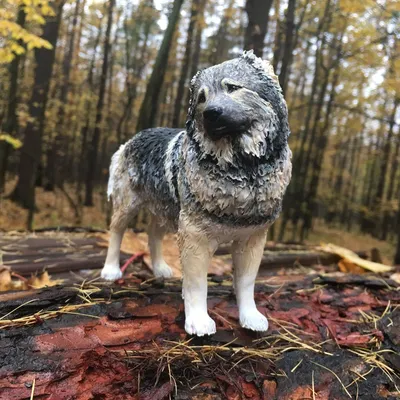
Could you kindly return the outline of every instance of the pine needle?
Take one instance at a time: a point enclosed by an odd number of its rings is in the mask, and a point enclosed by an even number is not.
[[[32,384],[32,388],[30,398],[30,400],[33,400],[34,399],[35,383],[36,379],[34,377]]]
[[[310,362],[330,372],[334,375],[341,385],[346,393],[350,398],[352,398],[351,394],[348,391],[346,387],[341,380],[337,374],[332,370],[327,367],[324,366],[318,363],[311,360],[310,361]]]

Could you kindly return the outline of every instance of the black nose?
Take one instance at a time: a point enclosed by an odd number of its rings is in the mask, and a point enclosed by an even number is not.
[[[222,108],[220,107],[213,106],[205,109],[203,112],[204,119],[205,119],[211,122],[215,122],[220,117],[223,112]]]

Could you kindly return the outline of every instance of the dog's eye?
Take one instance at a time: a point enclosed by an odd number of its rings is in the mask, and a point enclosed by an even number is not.
[[[231,93],[240,89],[241,89],[241,87],[237,85],[227,83],[226,85],[228,93]]]
[[[199,94],[198,98],[198,102],[199,104],[207,102],[206,101],[206,99],[204,91],[202,90]]]

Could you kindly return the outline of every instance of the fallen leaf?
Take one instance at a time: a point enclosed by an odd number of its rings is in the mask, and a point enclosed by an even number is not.
[[[344,259],[348,262],[351,262],[363,268],[376,273],[380,273],[387,272],[393,270],[393,267],[382,264],[362,259],[357,254],[350,250],[342,247],[331,244],[323,244],[317,248],[325,252],[337,255]]]
[[[400,284],[400,272],[397,272],[393,274],[390,276],[390,280],[391,279]]]
[[[27,282],[28,286],[35,289],[42,288],[48,286],[54,286],[62,283],[64,281],[62,280],[52,280],[50,276],[47,271],[44,271],[39,274],[35,275],[33,275],[29,278]]]
[[[367,271],[361,267],[353,262],[350,261],[346,259],[343,259],[339,261],[338,265],[341,272],[346,273],[363,274]]]
[[[6,267],[2,266],[0,270],[0,291],[5,291],[12,290],[12,281],[10,269]]]

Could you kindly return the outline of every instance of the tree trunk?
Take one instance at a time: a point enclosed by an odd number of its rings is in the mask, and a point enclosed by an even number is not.
[[[45,115],[50,83],[55,57],[56,47],[64,1],[56,1],[54,5],[55,16],[48,18],[43,29],[42,38],[48,41],[53,46],[50,50],[43,48],[35,49],[35,61],[34,82],[33,89],[30,101],[30,107],[29,112],[31,119],[26,127],[19,165],[18,182],[11,196],[12,200],[31,210],[32,214],[35,206],[35,183],[38,166],[40,162],[42,153],[42,139],[45,122]]]
[[[181,7],[184,0],[174,0],[173,8],[169,20],[168,26],[165,32],[164,37],[155,62],[153,68],[146,90],[145,96],[141,106],[136,130],[138,132],[146,128],[149,128],[153,126],[156,120],[158,111],[159,97],[167,67],[168,56],[177,23],[179,19]]]
[[[127,100],[122,114],[117,125],[117,142],[120,143],[127,138],[126,132],[122,136],[124,123],[128,120],[132,110],[132,107],[137,97],[138,90],[138,82],[141,77],[146,64],[150,32],[154,21],[150,19],[136,19],[136,27],[137,31],[133,38],[133,44],[131,40],[126,40],[125,53],[127,74],[126,81]],[[144,24],[144,35],[143,42],[139,51],[140,32],[142,24]],[[129,33],[127,23],[125,23],[124,26],[126,37],[128,37]],[[131,58],[132,46],[135,49],[133,61]],[[139,8],[136,13],[143,13],[146,11],[149,13],[146,9],[142,10]],[[144,5],[144,7],[151,7],[148,5]],[[142,17],[138,14],[138,18]]]
[[[100,18],[98,30],[95,41],[92,59],[89,68],[87,82],[87,86],[89,94],[85,102],[85,109],[86,119],[85,124],[81,130],[81,145],[80,160],[87,160],[87,153],[88,136],[90,125],[92,110],[92,101],[91,95],[93,95],[94,89],[94,72],[96,61],[97,53],[97,49],[99,45],[102,33],[102,22],[103,16]],[[78,174],[77,193],[78,201],[80,205],[82,204],[81,189],[85,178],[87,173],[87,163],[83,163],[83,165],[79,166],[81,173]]]
[[[110,42],[111,29],[113,21],[113,12],[115,4],[115,0],[110,0],[108,10],[108,18],[105,36],[103,62],[100,80],[99,95],[96,110],[95,126],[93,136],[89,148],[87,161],[88,163],[86,181],[86,188],[84,205],[89,206],[93,206],[93,193],[94,181],[96,174],[98,151],[101,135],[101,125],[102,121],[106,87],[107,75],[109,63],[109,55],[111,43]]]
[[[189,78],[190,80],[197,73],[199,66],[200,57],[201,49],[201,40],[203,31],[204,23],[204,12],[207,0],[199,0],[199,9],[196,20],[195,29],[195,36],[193,48],[193,54],[190,67]],[[190,97],[190,92],[188,89],[184,106],[187,111],[189,103]]]
[[[273,68],[275,72],[276,73],[277,73],[278,67],[279,64],[281,59],[282,53],[282,45],[283,35],[279,12],[280,14],[280,0],[275,0],[275,4],[274,6],[275,10],[276,22],[275,37],[274,41],[273,64]]]
[[[362,129],[357,141],[356,158],[355,162],[354,171],[351,175],[352,179],[351,180],[351,185],[349,202],[350,206],[350,212],[346,221],[347,229],[350,232],[352,229],[352,222],[355,214],[355,209],[354,205],[356,204],[357,195],[357,191],[360,180],[358,178],[360,165],[360,161],[364,136],[364,132],[366,124],[366,121],[364,120]]]
[[[386,182],[386,178],[388,167],[388,162],[390,158],[390,154],[391,150],[392,140],[394,133],[395,118],[400,98],[394,101],[393,109],[390,118],[389,128],[388,132],[381,157],[380,164],[380,171],[378,179],[378,184],[373,203],[373,209],[378,213],[377,217],[377,221],[381,220],[380,216],[382,208],[382,204],[385,188]],[[377,237],[379,233],[379,224],[377,224],[375,234]]]
[[[388,190],[386,200],[389,204],[392,199],[395,192],[395,184],[397,169],[398,171],[399,160],[398,160],[400,152],[400,137],[397,137],[397,141],[393,157],[390,174],[388,186]],[[383,218],[382,225],[382,231],[381,240],[387,240],[387,237],[391,219],[392,221],[391,215],[392,211],[387,209],[386,207]]]
[[[229,26],[230,28],[233,12],[234,0],[229,0],[228,4],[221,19],[217,33],[212,37],[214,43],[210,57],[210,64],[215,65],[227,60],[229,52],[230,46],[230,42],[228,38]]]
[[[248,16],[248,24],[245,32],[244,43],[244,49],[247,50],[253,49],[256,56],[262,57],[264,48],[264,41],[268,28],[269,14],[273,0],[247,0],[246,2],[245,9]]]
[[[308,103],[308,109],[305,117],[304,128],[299,138],[301,142],[300,147],[294,158],[294,170],[298,172],[297,177],[295,176],[289,189],[292,198],[297,198],[293,206],[294,210],[292,214],[293,234],[293,239],[296,237],[297,226],[301,213],[302,206],[305,194],[303,189],[307,178],[306,172],[303,172],[303,168],[308,168],[310,150],[309,148],[305,158],[304,156],[307,143],[311,147],[313,143],[309,137],[310,131],[314,132],[314,128],[310,130],[314,108],[314,100],[318,93],[318,89],[320,82],[319,75],[323,65],[322,57],[326,41],[326,37],[323,33],[329,29],[331,18],[331,0],[327,0],[322,18],[320,19],[316,35],[317,37],[317,46],[315,54],[315,63],[314,74],[311,91]],[[329,72],[325,70],[325,83],[319,92],[319,97],[323,99],[321,95],[326,89]],[[321,112],[321,104],[317,103],[318,108]],[[320,118],[316,116],[314,121]],[[326,24],[328,28],[324,30]]]
[[[363,201],[364,209],[368,210],[372,210],[373,195],[376,185],[377,172],[379,168],[379,161],[381,157],[381,139],[378,135],[377,141],[375,147],[375,152],[371,151],[371,159],[372,161],[367,175],[366,176],[366,193]],[[361,229],[363,232],[371,234],[375,228],[375,220],[369,214],[364,211],[362,215],[361,224]]]
[[[181,70],[181,73],[178,85],[176,98],[175,99],[174,111],[173,115],[172,126],[175,127],[181,126],[182,104],[185,86],[189,69],[190,62],[193,46],[193,37],[199,5],[199,0],[192,0],[192,4],[190,20],[187,35],[186,47]]]
[[[279,81],[282,88],[283,94],[287,93],[286,92],[289,74],[289,68],[292,62],[293,42],[295,23],[294,24],[295,12],[296,0],[289,0],[286,19],[285,42],[283,56],[279,76]]]
[[[17,110],[18,100],[18,89],[19,67],[21,59],[21,55],[15,54],[14,58],[11,63],[9,68],[10,80],[8,94],[8,105],[5,123],[3,129],[4,132],[12,136],[16,134],[18,130]],[[4,191],[6,173],[8,168],[8,159],[11,148],[11,145],[5,141],[0,141],[0,194]],[[19,8],[17,19],[17,24],[23,28],[25,24],[26,14],[22,8]],[[18,44],[22,45],[21,40]]]
[[[49,144],[49,150],[47,155],[46,178],[45,190],[49,191],[53,191],[56,183],[62,184],[63,179],[61,170],[65,169],[66,159],[64,149],[70,139],[63,137],[64,129],[65,110],[68,102],[68,95],[70,88],[70,76],[74,52],[76,29],[80,8],[80,0],[76,0],[75,8],[72,22],[71,31],[69,35],[69,44],[63,60],[62,69],[62,83],[59,96],[59,100],[60,104],[57,119],[57,131],[52,144]]]
[[[399,201],[397,215],[397,245],[396,252],[394,260],[394,264],[396,265],[400,265],[400,223],[400,193],[398,193]]]

